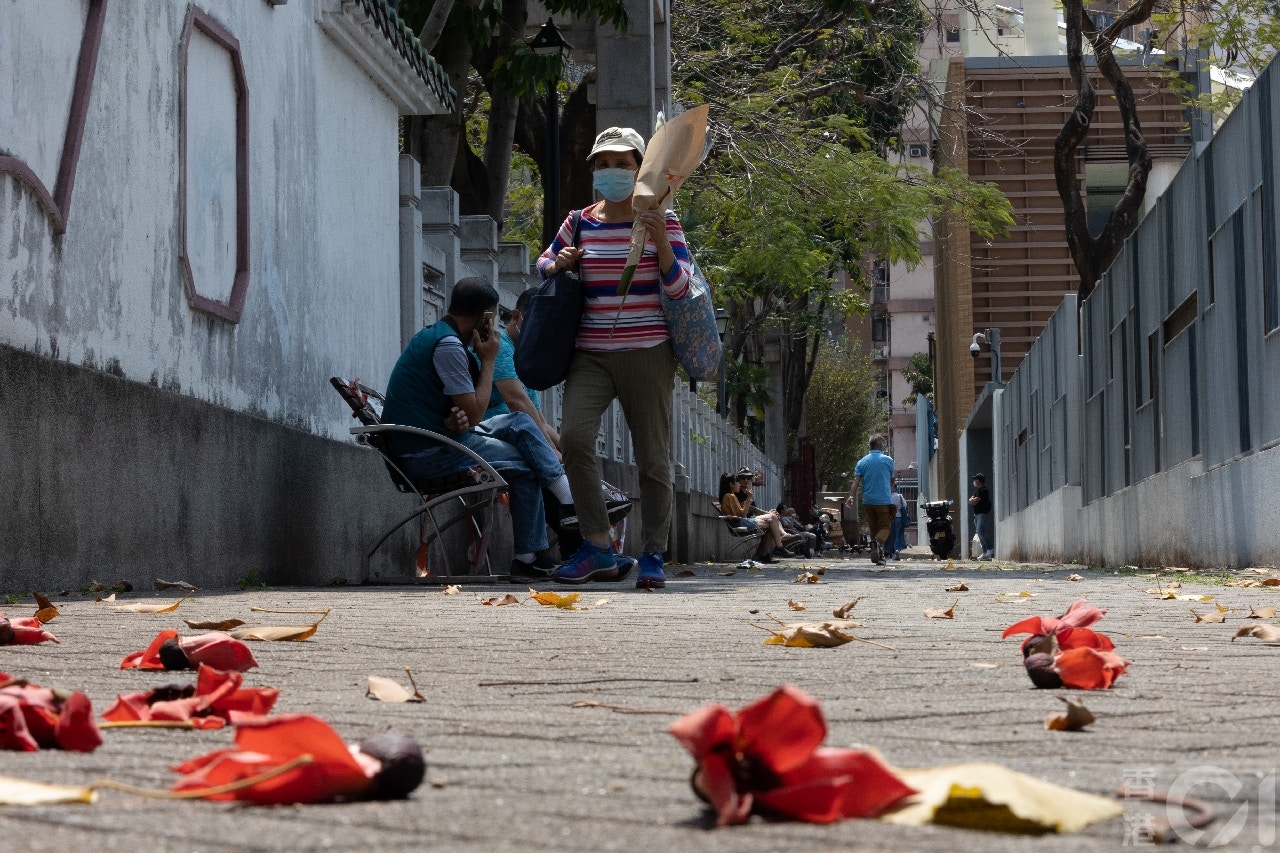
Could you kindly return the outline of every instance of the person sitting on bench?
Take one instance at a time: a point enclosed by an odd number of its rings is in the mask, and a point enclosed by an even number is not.
[[[460,278],[453,290],[445,318],[417,333],[397,361],[387,385],[382,421],[425,429],[452,438],[478,454],[500,472],[509,485],[515,557],[510,573],[519,577],[544,579],[558,563],[548,551],[541,487],[547,487],[562,505],[572,503],[567,479],[555,452],[536,423],[523,411],[482,420],[494,392],[493,373],[499,342],[492,325],[499,299],[497,291],[482,277]],[[395,435],[389,441],[406,474],[417,482],[465,471],[472,462],[455,450],[416,437]],[[450,433],[445,421],[454,405],[463,411],[474,427],[459,435]]]
[[[737,475],[721,475],[719,488],[721,511],[725,516],[737,516],[736,526],[761,534],[761,541],[754,556],[757,561],[771,563],[774,556],[789,557],[795,556],[781,547],[785,533],[775,512],[753,514],[754,498],[750,488],[750,481],[754,475],[748,470],[743,468]]]

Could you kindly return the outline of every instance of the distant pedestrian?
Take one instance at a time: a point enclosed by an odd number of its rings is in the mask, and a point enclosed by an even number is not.
[[[991,524],[992,502],[989,490],[986,486],[985,474],[979,473],[973,476],[973,491],[968,501],[974,512],[974,528],[980,542],[982,551],[978,558],[980,560],[990,560],[994,558]]]
[[[902,553],[907,547],[905,529],[910,519],[907,502],[905,498],[900,492],[895,490],[891,493],[891,498],[894,508],[894,513],[888,545],[889,559],[900,559]]]
[[[886,544],[889,537],[894,508],[892,497],[894,478],[894,460],[882,451],[884,438],[877,433],[869,438],[870,452],[857,463],[845,505],[854,506],[860,495],[861,503],[865,509],[871,542],[871,561],[878,565],[885,565]]]

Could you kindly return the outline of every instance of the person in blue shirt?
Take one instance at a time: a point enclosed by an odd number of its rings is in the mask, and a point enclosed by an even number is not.
[[[489,406],[483,417],[487,418],[518,411],[529,415],[538,426],[550,445],[559,453],[559,434],[546,419],[541,410],[539,392],[524,385],[517,375],[514,362],[515,347],[518,342],[522,324],[538,288],[530,287],[520,294],[505,329],[499,332],[499,347],[494,367],[493,386],[498,393],[492,395]]]
[[[892,524],[895,507],[892,498],[895,468],[893,458],[882,452],[884,438],[878,434],[872,434],[869,439],[870,452],[857,463],[845,505],[855,506],[860,494],[861,503],[865,510],[871,541],[871,561],[877,565],[885,565],[885,550]]]
[[[498,293],[484,278],[460,278],[452,292],[446,317],[416,334],[398,360],[388,382],[383,413],[383,422],[416,427],[450,437],[469,448],[501,472],[509,487],[515,557],[510,572],[515,577],[546,579],[558,562],[549,554],[541,488],[546,487],[563,506],[572,502],[567,479],[557,455],[535,422],[523,411],[483,418],[494,394],[493,377],[499,342],[492,325],[498,303]],[[468,469],[471,459],[451,448],[412,436],[392,435],[391,448],[406,475],[417,483]],[[447,422],[456,406],[474,426],[462,435],[452,434]]]

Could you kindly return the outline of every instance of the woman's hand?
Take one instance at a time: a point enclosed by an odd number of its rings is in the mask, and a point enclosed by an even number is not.
[[[566,270],[572,269],[578,262],[584,253],[584,250],[571,246],[567,246],[561,249],[552,265],[547,268],[547,278]]]
[[[646,229],[649,238],[659,250],[670,247],[670,242],[666,227],[665,212],[660,210],[649,210],[638,215],[637,219]]]

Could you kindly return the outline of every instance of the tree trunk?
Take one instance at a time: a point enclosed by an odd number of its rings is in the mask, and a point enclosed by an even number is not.
[[[1068,246],[1080,278],[1079,295],[1082,300],[1087,297],[1123,247],[1123,240],[1135,229],[1152,163],[1140,126],[1134,94],[1112,51],[1112,46],[1120,30],[1117,25],[1130,26],[1148,18],[1153,0],[1146,0],[1130,8],[1122,18],[1102,33],[1098,33],[1085,15],[1082,0],[1064,0],[1064,18],[1066,23],[1068,67],[1077,92],[1076,107],[1055,140],[1054,160],[1056,184],[1063,205]],[[1114,92],[1123,121],[1129,170],[1124,192],[1113,208],[1101,233],[1096,238],[1089,232],[1086,206],[1080,192],[1077,151],[1087,134],[1096,104],[1096,94],[1085,67],[1082,40],[1087,33],[1090,38],[1099,70]]]
[[[454,6],[454,0],[435,0],[424,24],[418,35],[419,41],[427,52],[433,51],[446,25],[449,16]]]
[[[459,158],[459,146],[463,147],[464,112],[466,100],[468,76],[471,64],[472,48],[463,28],[457,25],[449,25],[442,36],[439,47],[434,56],[437,62],[447,74],[450,85],[456,93],[454,108],[451,113],[433,116],[415,116],[406,121],[406,148],[421,163],[423,185],[428,186],[451,185],[456,163]]]
[[[484,198],[479,200],[479,212],[486,214],[499,223],[499,232],[503,230],[507,186],[510,174],[510,164],[520,101],[516,94],[507,87],[496,83],[489,86],[491,103],[483,163],[484,169]],[[527,20],[527,0],[502,0],[502,22],[493,45],[504,52],[513,43],[522,39]]]

